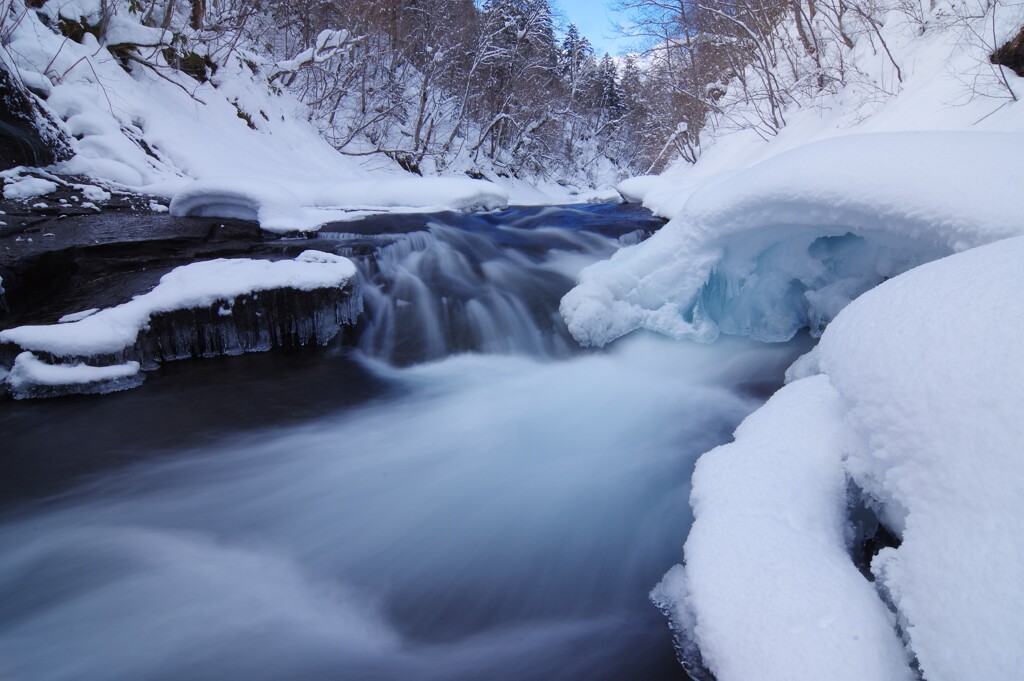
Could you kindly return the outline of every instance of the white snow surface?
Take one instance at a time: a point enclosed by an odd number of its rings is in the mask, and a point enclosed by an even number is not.
[[[848,83],[831,92],[826,88],[784,111],[786,124],[771,135],[733,125],[753,111],[736,110],[724,120],[712,119],[701,133],[701,153],[695,165],[678,161],[661,176],[633,178],[617,186],[626,199],[639,202],[672,221],[654,237],[582,272],[579,286],[565,298],[562,311],[574,335],[584,344],[603,345],[634,329],[647,328],[679,338],[713,339],[718,333],[745,333],[776,341],[793,331],[794,321],[820,327],[857,294],[921,262],[1020,233],[1020,161],[1024,137],[1024,79],[989,62],[992,49],[1017,34],[1024,19],[1024,2],[1002,2],[972,6],[940,0],[929,5],[884,4],[871,8],[880,18],[869,35],[854,36],[855,47],[843,53]],[[815,271],[828,263],[801,261],[797,253],[821,236],[842,236],[847,231],[861,235],[880,258],[874,271],[821,278]],[[779,317],[780,307],[765,303],[773,297],[802,295],[805,289],[810,295],[805,301],[787,300],[791,319],[770,329],[760,321]],[[788,272],[765,285],[762,278],[769,264]],[[723,305],[738,312],[722,322]],[[757,288],[765,294],[761,301],[750,298]],[[787,277],[801,291],[786,291]],[[702,292],[713,272],[716,280]],[[703,292],[715,300],[698,300]]]
[[[668,613],[684,640],[694,640],[718,680],[914,679],[884,602],[891,602],[909,651],[928,681],[1019,678],[1024,658],[1024,460],[1024,367],[1019,341],[1024,331],[1024,237],[1016,237],[956,254],[902,274],[858,298],[834,319],[816,348],[792,367],[787,385],[738,428],[735,441],[700,457],[694,476],[691,501],[696,519],[685,546],[686,566],[672,569],[651,595]],[[898,549],[884,548],[872,562],[875,588],[858,572],[846,550],[847,481],[852,479],[902,541]]]
[[[108,45],[121,45],[125,44],[154,47],[164,45],[168,42],[167,32],[158,28],[143,26],[133,17],[117,13],[113,13],[108,19],[105,27],[104,42]]]
[[[58,319],[58,323],[67,323],[76,322],[86,318],[94,314],[100,310],[100,308],[88,308],[90,309],[64,315]]]
[[[51,193],[57,190],[57,184],[44,179],[33,177],[26,177],[19,179],[11,179],[6,181],[3,190],[3,195],[5,199],[12,200],[26,200]]]
[[[173,37],[170,33],[140,25],[138,16],[121,7],[108,17],[100,40],[88,32],[78,44],[44,27],[35,10],[25,9],[24,0],[13,0],[12,16],[22,17],[6,38],[4,56],[23,81],[49,94],[43,105],[60,120],[70,137],[75,156],[52,170],[95,178],[103,183],[171,199],[182,191],[181,205],[201,203],[206,214],[245,212],[268,216],[266,226],[275,231],[313,228],[325,221],[354,219],[373,211],[491,210],[510,204],[574,203],[589,199],[553,182],[540,188],[516,179],[471,180],[457,168],[448,169],[452,176],[419,178],[383,156],[345,156],[332,147],[309,120],[304,106],[288,92],[272,94],[264,74],[256,75],[245,62],[258,63],[263,58],[240,49],[202,83],[165,66],[161,50]],[[89,0],[68,0],[42,6],[43,14],[100,22],[100,4]],[[159,72],[133,62],[128,73],[105,47],[127,43],[137,45],[140,56],[157,64]],[[211,189],[229,187],[230,200],[214,203]],[[206,189],[192,181],[210,182]],[[296,213],[284,219],[285,208]]]
[[[841,397],[842,417],[860,437],[846,458],[847,473],[882,506],[882,517],[903,536],[900,548],[881,551],[871,568],[894,601],[926,678],[930,681],[1019,678],[1024,666],[1024,433],[1024,363],[1019,339],[1024,335],[1024,239],[1015,237],[920,267],[869,292],[840,314],[823,336],[813,358]]]
[[[695,520],[686,544],[686,566],[671,570],[651,595],[670,615],[675,626],[690,622],[702,657],[719,681],[863,681],[909,681],[913,678],[903,646],[894,629],[894,619],[874,589],[849,559],[846,543],[847,484],[840,460],[848,434],[839,397],[823,375],[788,385],[738,428],[735,441],[702,455],[694,472],[691,499]]]
[[[107,366],[90,366],[83,363],[51,364],[38,359],[32,352],[22,352],[16,358],[14,364],[6,378],[6,382],[16,395],[34,386],[63,386],[110,382],[133,377],[140,372],[140,363],[131,360],[123,364]]]
[[[257,179],[229,178],[198,180],[190,183],[176,193],[170,204],[170,213],[174,216],[203,216],[257,220],[263,229],[275,232],[310,231],[329,221],[347,220],[370,213],[396,208],[428,212],[444,210],[492,210],[508,206],[508,193],[490,182],[465,178],[443,177],[406,177],[383,180],[365,180],[345,182],[310,184],[292,190],[277,182]]]
[[[1019,341],[1024,328],[1024,222],[1021,209],[1024,80],[1004,69],[1005,88],[987,58],[993,48],[1020,30],[1024,3],[996,3],[976,12],[985,29],[958,18],[968,7],[940,2],[922,8],[921,24],[893,11],[877,27],[887,46],[861,38],[846,56],[855,83],[800,110],[786,110],[787,126],[763,139],[749,129],[711,137],[696,165],[678,163],[662,176],[632,178],[617,187],[621,194],[671,220],[657,235],[584,271],[561,307],[572,332],[583,344],[603,345],[637,328],[710,341],[720,333],[740,333],[777,341],[804,325],[823,335],[817,349],[790,367],[789,384],[738,429],[735,442],[701,457],[693,481],[694,526],[685,546],[686,565],[673,567],[651,595],[673,620],[684,654],[698,652],[720,681],[914,678],[909,659],[927,681],[1018,679],[1024,669],[1024,460],[1024,362]],[[863,578],[847,553],[847,494],[861,491],[902,544],[880,552],[873,562],[874,585]]]
[[[1020,175],[1011,171],[1024,156],[1024,134],[1005,132],[947,132],[854,134],[796,148],[733,174],[681,186],[672,178],[642,178],[624,183],[621,191],[674,218],[653,237],[581,272],[577,286],[563,300],[561,310],[572,334],[584,345],[603,345],[635,329],[644,328],[678,338],[714,339],[721,329],[715,310],[697,300],[713,272],[725,279],[720,303],[726,307],[751,294],[763,299],[741,303],[756,308],[724,330],[777,340],[789,337],[803,324],[803,317],[832,317],[843,305],[832,290],[825,292],[825,305],[816,305],[815,292],[834,284],[850,283],[847,301],[867,288],[920,262],[1024,232],[1021,219]],[[863,238],[869,248],[882,250],[864,261],[873,271],[831,277],[822,269],[829,263],[797,261],[818,237],[841,237],[849,232]],[[760,327],[778,320],[778,310],[761,310],[795,280],[807,292],[798,322],[780,329]],[[766,265],[785,276],[769,287],[757,269]]]
[[[316,251],[305,251],[293,260],[272,261],[243,259],[220,259],[194,263],[177,268],[162,277],[158,285],[152,290],[118,306],[102,310],[77,321],[47,325],[24,326],[0,331],[0,343],[14,343],[25,350],[49,353],[58,357],[85,357],[93,355],[117,353],[134,343],[140,330],[144,328],[154,314],[176,310],[203,307],[249,293],[281,288],[292,288],[305,291],[342,286],[357,273],[355,266],[344,257]]]

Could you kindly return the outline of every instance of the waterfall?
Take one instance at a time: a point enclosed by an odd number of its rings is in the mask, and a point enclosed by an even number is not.
[[[636,243],[652,233],[659,222],[626,212],[630,219],[610,219],[583,209],[536,208],[520,211],[513,219],[497,221],[488,215],[437,214],[427,219],[421,229],[403,232],[373,232],[373,221],[359,232],[325,232],[319,237],[340,243],[335,251],[355,261],[360,271],[366,311],[357,331],[358,345],[367,355],[397,365],[404,366],[466,352],[517,354],[550,359],[567,357],[578,350],[557,311],[558,300],[573,286],[575,273],[581,264],[609,257],[620,245]],[[566,224],[565,213],[580,218]]]

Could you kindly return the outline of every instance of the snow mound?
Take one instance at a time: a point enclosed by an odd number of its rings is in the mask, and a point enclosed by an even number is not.
[[[317,217],[301,209],[299,198],[287,189],[275,183],[256,179],[238,179],[224,178],[193,181],[175,194],[170,204],[170,215],[177,217],[196,216],[238,219],[258,222],[263,229],[274,232],[308,231],[318,226]]]
[[[5,199],[12,200],[26,200],[51,193],[57,190],[57,184],[44,179],[33,177],[26,177],[19,179],[12,179],[8,180],[3,189],[3,195]]]
[[[851,450],[845,466],[852,477],[879,505],[882,519],[903,538],[898,549],[884,549],[871,564],[873,572],[897,608],[922,671],[929,681],[1019,678],[1024,659],[1024,491],[1024,358],[1019,341],[1024,333],[1024,266],[1024,238],[1014,238],[963,253],[919,268],[864,295],[833,321],[815,352],[818,368],[827,375],[842,399],[844,418],[860,435],[859,445]]]
[[[79,362],[64,364],[52,364],[42,361],[30,352],[23,352],[17,356],[14,364],[5,380],[10,391],[16,399],[75,393],[107,393],[136,387],[142,382],[141,365],[134,360],[123,364],[107,366],[92,366]]]
[[[840,313],[824,333],[816,349],[792,366],[789,384],[738,428],[735,442],[712,451],[698,461],[691,500],[696,519],[686,545],[686,568],[675,567],[651,595],[671,616],[684,646],[693,641],[718,680],[913,679],[884,603],[896,608],[896,624],[924,677],[930,681],[1018,678],[1024,665],[1024,484],[1024,365],[1019,340],[1024,332],[1024,236],[972,249],[914,269],[864,294]],[[901,541],[897,548],[883,548],[871,562],[874,588],[856,570],[845,545],[848,479]]]
[[[107,18],[104,30],[104,42],[108,45],[114,46],[121,45],[130,45],[156,47],[165,45],[170,42],[171,37],[166,30],[145,26],[139,23],[136,18],[114,13]]]
[[[352,218],[350,212],[364,213],[398,208],[425,211],[457,210],[462,211],[499,209],[508,206],[508,192],[489,182],[464,178],[431,177],[427,178],[391,178],[379,181],[349,181],[299,187],[293,190],[271,181],[248,178],[227,178],[198,180],[187,184],[175,194],[170,204],[170,215],[232,218],[257,221],[264,230],[280,233],[315,230],[327,222]]]
[[[69,358],[116,354],[135,343],[140,331],[148,325],[151,317],[159,313],[209,306],[219,301],[229,300],[248,293],[286,288],[302,291],[341,287],[356,275],[356,267],[348,260],[340,256],[314,251],[306,251],[293,260],[273,261],[242,259],[220,259],[195,263],[174,269],[163,277],[154,289],[123,304],[97,312],[77,321],[47,325],[24,326],[0,331],[0,343],[12,343],[25,350],[44,353],[59,358]]]
[[[682,640],[694,639],[703,660],[719,681],[848,681],[909,681],[914,678],[891,615],[874,588],[850,560],[846,542],[847,482],[841,466],[841,453],[849,435],[842,420],[842,403],[826,377],[820,375],[785,387],[738,428],[735,442],[702,455],[695,470],[691,500],[695,519],[686,544],[686,566],[670,570],[651,597],[669,615]]]
[[[736,173],[675,187],[672,178],[637,178],[620,186],[620,192],[673,219],[650,239],[582,271],[577,285],[562,301],[561,311],[572,333],[582,345],[603,345],[635,329],[645,328],[677,338],[712,340],[720,333],[745,334],[766,340],[784,340],[806,326],[818,333],[848,301],[879,283],[924,262],[1024,231],[1020,218],[1019,178],[1010,171],[1024,155],[1024,135],[1019,133],[933,132],[852,135],[803,146]]]

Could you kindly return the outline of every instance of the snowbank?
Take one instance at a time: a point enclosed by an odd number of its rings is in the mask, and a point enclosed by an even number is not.
[[[273,182],[255,179],[226,178],[217,180],[201,180],[190,183],[174,195],[169,207],[171,215],[179,217],[192,216],[232,218],[258,222],[264,230],[281,233],[315,229],[320,223],[320,217],[313,211],[302,208],[298,197],[291,191]]]
[[[872,586],[848,558],[846,521],[847,485],[840,461],[847,437],[839,396],[824,376],[817,376],[785,387],[738,428],[735,441],[701,456],[694,474],[691,503],[696,517],[686,544],[686,566],[673,569],[651,595],[686,638],[695,636],[704,662],[720,681],[821,681],[906,680],[913,678],[891,615]]]
[[[242,259],[221,259],[195,263],[177,268],[162,277],[159,284],[151,291],[123,304],[97,312],[77,321],[51,325],[25,326],[0,331],[0,343],[12,343],[25,350],[47,353],[55,357],[82,357],[116,354],[133,344],[141,330],[148,325],[150,318],[159,313],[208,306],[249,293],[284,288],[306,291],[344,286],[356,273],[355,267],[347,258],[315,251],[306,251],[293,260],[273,261]]]
[[[175,194],[170,204],[170,213],[174,216],[204,216],[243,219],[257,221],[263,229],[274,232],[313,231],[326,222],[353,219],[352,212],[358,212],[358,216],[398,208],[427,212],[446,210],[492,210],[508,206],[508,193],[490,182],[465,178],[435,177],[409,177],[332,183],[307,184],[293,190],[275,181],[233,178],[209,179],[191,182]]]
[[[963,253],[920,268],[868,292],[841,314],[825,332],[813,358],[841,396],[844,420],[859,434],[858,446],[851,449],[845,466],[851,477],[880,505],[882,518],[902,536],[900,547],[882,550],[871,567],[898,610],[912,648],[928,681],[1017,678],[1024,666],[1024,503],[1024,363],[1019,340],[1024,334],[1024,238],[1014,238]]]
[[[1019,176],[1010,171],[1024,156],[1024,133],[931,132],[854,135],[827,140],[780,154],[745,170],[677,187],[670,178],[641,178],[624,184],[619,190],[673,219],[649,240],[582,271],[577,286],[563,300],[561,310],[574,336],[584,345],[602,345],[641,327],[679,338],[714,339],[720,332],[751,335],[766,340],[784,340],[806,326],[819,332],[842,307],[865,290],[923,262],[1024,231],[1020,218]]]
[[[671,615],[683,641],[696,641],[705,662],[720,680],[913,679],[884,602],[892,604],[910,652],[929,681],[1016,678],[1024,667],[1024,571],[1024,421],[1024,369],[1019,342],[1024,330],[1024,236],[970,250],[912,270],[864,294],[838,315],[812,353],[793,366],[791,383],[741,425],[733,442],[699,459],[691,499],[696,519],[686,545],[686,567],[672,570],[651,596]],[[875,588],[859,574],[847,552],[847,479],[852,479],[901,541],[900,547],[882,549],[872,562]]]
[[[26,200],[51,193],[57,190],[57,185],[50,181],[34,177],[29,177],[18,179],[12,177],[4,179],[3,195],[5,199],[12,200]]]

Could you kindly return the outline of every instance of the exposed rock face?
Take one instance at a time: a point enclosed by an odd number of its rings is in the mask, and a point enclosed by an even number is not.
[[[45,166],[71,157],[72,153],[70,142],[54,120],[37,102],[34,95],[25,88],[15,76],[10,73],[0,63],[0,170],[20,166]]]
[[[162,361],[267,351],[273,348],[317,345],[326,346],[339,332],[343,325],[354,323],[362,309],[362,300],[356,283],[351,281],[342,288],[326,288],[308,291],[286,288],[252,293],[206,307],[173,311],[153,318],[149,328],[141,333],[133,353],[145,368]]]
[[[991,63],[1009,68],[1019,76],[1024,77],[1024,26],[1020,31],[1009,41],[994,51],[990,57]]]

